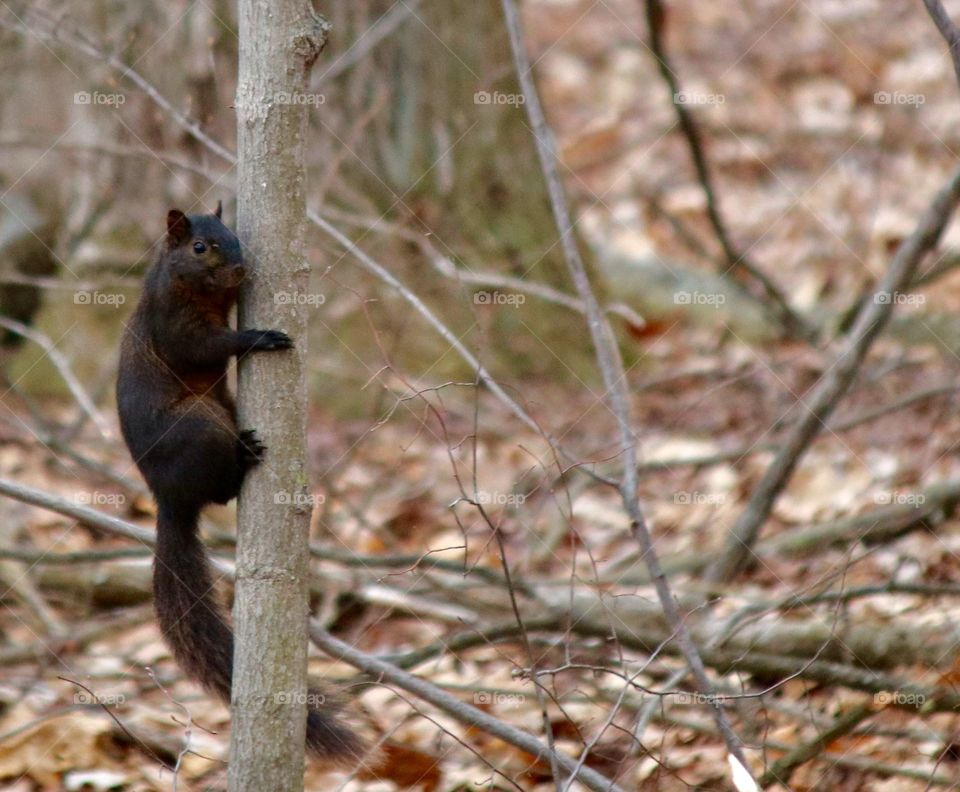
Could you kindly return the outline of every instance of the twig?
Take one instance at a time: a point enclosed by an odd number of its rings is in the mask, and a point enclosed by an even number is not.
[[[447,257],[443,255],[420,235],[416,241],[440,274],[466,284],[503,289],[529,295],[586,315],[588,310],[582,300],[554,289],[548,286],[497,273],[476,272],[459,268]],[[619,316],[636,328],[646,327],[646,321],[630,307],[623,303],[608,303],[603,308],[604,312]]]
[[[642,743],[642,737],[655,713],[662,706],[661,696],[647,694],[644,701],[640,707],[636,723],[632,730],[633,738]],[[664,684],[664,690],[673,690],[687,675],[687,668],[681,668],[671,674]]]
[[[90,695],[92,699],[114,722],[121,731],[135,743],[140,745],[148,752],[149,756],[160,764],[165,766],[166,764],[147,744],[128,729],[93,690],[78,681],[62,676],[56,678],[80,688]]]
[[[623,456],[623,471],[619,489],[622,501],[656,590],[665,617],[689,666],[697,688],[711,701],[715,721],[730,753],[743,767],[745,773],[750,774],[741,741],[732,728],[720,704],[712,696],[713,690],[702,661],[660,565],[637,495],[638,480],[635,436],[631,427],[629,400],[623,363],[611,330],[595,296],[577,246],[569,209],[557,168],[557,157],[554,139],[543,112],[523,40],[521,23],[515,0],[502,0],[515,66],[525,100],[526,111],[531,124],[556,224],[560,233],[565,263],[576,290],[586,308],[588,326],[611,409],[617,420]]]
[[[146,667],[146,672],[166,698],[183,712],[186,718],[186,722],[182,724],[184,732],[183,744],[177,755],[176,763],[172,769],[172,790],[176,792],[178,784],[179,773],[185,756],[193,752],[190,747],[194,725],[192,713],[184,704],[174,698],[158,678],[152,668]],[[180,723],[174,716],[173,721]]]
[[[685,103],[680,101],[681,87],[663,41],[666,14],[661,0],[646,0],[645,8],[650,38],[650,48],[657,62],[658,70],[668,87],[672,104],[690,153],[697,176],[706,199],[707,215],[722,249],[730,269],[741,271],[761,285],[765,294],[775,305],[783,324],[788,331],[810,340],[816,337],[816,330],[791,308],[783,293],[766,274],[750,261],[745,253],[736,249],[721,215],[719,204],[704,151],[703,139],[692,114]]]
[[[434,685],[375,657],[366,654],[333,636],[312,621],[310,631],[312,641],[324,652],[334,658],[339,659],[378,679],[396,686],[428,702],[463,724],[486,732],[538,758],[548,757],[549,748],[536,738],[443,691]],[[589,767],[582,766],[576,775],[579,781],[595,792],[623,792],[622,788]],[[575,771],[576,763],[564,754],[555,752],[556,763],[569,773]]]
[[[777,497],[786,485],[799,461],[853,382],[871,346],[891,317],[895,302],[893,297],[906,288],[924,257],[938,242],[960,197],[960,167],[958,167],[923,215],[914,231],[899,245],[888,270],[875,290],[873,299],[863,304],[836,360],[808,397],[800,400],[805,413],[789,433],[775,458],[754,490],[752,497],[732,528],[721,557],[708,573],[708,580],[715,583],[729,581],[742,569],[752,552],[763,525]]]

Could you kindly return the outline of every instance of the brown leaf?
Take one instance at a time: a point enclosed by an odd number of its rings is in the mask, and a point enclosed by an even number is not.
[[[382,780],[391,781],[401,788],[408,789],[419,788],[427,792],[433,792],[438,789],[442,779],[442,774],[438,759],[430,754],[395,743],[386,743],[380,750],[375,762],[368,764],[358,772],[358,777],[367,780]]]

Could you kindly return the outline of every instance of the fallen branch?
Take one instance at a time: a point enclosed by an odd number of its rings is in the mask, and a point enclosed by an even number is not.
[[[550,750],[546,745],[533,736],[501,721],[476,707],[466,703],[428,682],[382,660],[364,653],[333,636],[312,621],[309,632],[313,643],[332,658],[339,659],[381,681],[395,686],[431,704],[467,727],[484,731],[530,754],[537,760],[550,759],[594,792],[624,792],[615,782],[588,767],[579,765],[564,754]]]
[[[754,673],[767,680],[797,677],[827,685],[837,684],[873,693],[897,691],[923,697],[927,709],[948,711],[960,707],[960,694],[936,685],[912,685],[897,676],[824,659],[809,660],[810,656],[842,656],[853,653],[861,662],[889,666],[916,661],[935,667],[936,660],[946,657],[957,639],[942,625],[933,625],[921,636],[915,623],[891,623],[879,628],[875,625],[851,625],[847,631],[835,636],[823,623],[813,620],[806,622],[785,622],[772,630],[766,624],[744,631],[730,640],[728,648],[709,647],[711,636],[706,633],[697,637],[705,663],[721,673]],[[630,606],[617,597],[622,626],[612,630],[608,622],[589,618],[590,601],[581,599],[572,618],[568,607],[542,616],[544,605],[539,605],[540,615],[525,616],[524,625],[529,632],[554,632],[609,641],[612,633],[622,647],[646,654],[655,650],[668,655],[679,654],[679,649],[667,640],[672,636],[659,609],[649,603],[642,607],[636,597]],[[77,519],[89,525],[149,544],[153,543],[153,533],[83,506],[0,479],[0,493]],[[388,659],[403,667],[412,667],[448,651],[461,651],[510,639],[519,628],[515,622],[449,637],[442,642]],[[18,648],[0,652],[0,664],[24,662],[46,653],[46,647]],[[902,708],[915,711],[917,705],[906,703]]]

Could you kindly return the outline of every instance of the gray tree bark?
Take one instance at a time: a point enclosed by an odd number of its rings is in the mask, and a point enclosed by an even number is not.
[[[238,365],[238,424],[243,429],[254,428],[267,447],[266,460],[247,477],[239,501],[232,726],[228,788],[233,792],[289,792],[303,788],[306,701],[308,528],[310,512],[305,465],[306,392],[305,375],[307,304],[294,298],[307,292],[309,270],[304,257],[302,224],[305,215],[303,151],[307,107],[306,98],[307,76],[326,40],[327,24],[305,0],[241,0],[239,7],[239,70],[236,106],[238,129],[238,235],[243,244],[248,276],[240,295],[239,327],[285,330],[295,341],[293,352],[250,356]]]

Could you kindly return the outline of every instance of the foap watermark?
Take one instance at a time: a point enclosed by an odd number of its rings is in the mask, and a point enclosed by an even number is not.
[[[324,294],[320,293],[316,293],[293,291],[294,292],[281,291],[274,294],[274,303],[277,305],[291,305],[316,307],[325,304],[326,299]]]
[[[317,93],[289,92],[281,91],[274,94],[274,103],[278,105],[292,105],[319,106],[325,104],[326,98],[324,94]]]
[[[725,95],[716,93],[712,93],[684,90],[675,93],[673,98],[675,104],[682,105],[719,105],[725,103]]]
[[[673,299],[675,304],[680,305],[704,305],[718,307],[726,303],[726,295],[719,293],[679,291],[674,293]]]
[[[73,496],[73,501],[79,505],[107,506],[116,507],[120,507],[126,503],[126,496],[121,493],[116,493],[93,491],[76,491]]]
[[[109,93],[97,91],[91,92],[85,91],[81,91],[74,94],[74,104],[81,105],[109,106],[118,107],[125,103],[127,97],[122,93]]]
[[[926,301],[925,296],[920,294],[893,292],[880,292],[874,296],[875,303],[880,304],[907,305],[912,305],[916,306],[923,305]]]
[[[911,706],[919,709],[926,703],[926,696],[920,693],[908,691],[895,690],[893,691],[881,691],[875,694],[874,699],[875,704],[879,706]]]
[[[678,704],[691,705],[702,705],[706,704],[712,706],[724,703],[726,697],[722,695],[713,693],[706,694],[695,691],[675,691],[670,694]]]
[[[874,499],[875,504],[880,505],[901,505],[918,506],[923,505],[926,501],[926,496],[922,493],[901,493],[886,491],[875,494]]]
[[[118,706],[125,704],[127,699],[125,695],[121,694],[97,694],[83,690],[80,690],[73,694],[73,703],[79,705]]]
[[[240,695],[234,694],[233,706],[237,707],[246,711],[261,711],[267,708],[274,708],[278,705],[303,704],[310,706],[322,706],[326,700],[323,694],[314,690],[283,691],[273,694],[252,693]]]
[[[477,305],[508,305],[516,307],[523,305],[526,301],[526,296],[522,294],[508,293],[497,291],[479,291],[474,294],[474,303]]]
[[[674,503],[682,505],[698,505],[702,504],[713,505],[719,505],[725,503],[726,499],[725,495],[717,493],[705,493],[697,491],[678,491],[674,496]]]
[[[325,705],[326,699],[323,694],[313,691],[307,691],[305,692],[283,692],[277,693],[274,699],[277,704],[304,704],[315,707]]]
[[[511,506],[520,506],[526,501],[526,495],[521,493],[495,492],[479,491],[476,496],[477,503],[484,505]]]
[[[474,93],[473,101],[475,105],[504,105],[519,106],[525,104],[525,96],[521,93],[508,93],[497,91],[490,92],[490,91],[479,90]]]
[[[325,502],[325,496],[320,493],[310,493],[300,492],[292,493],[288,491],[282,490],[274,493],[274,503],[279,505],[308,506],[312,508],[321,505]]]
[[[73,300],[76,305],[104,306],[108,306],[116,308],[125,304],[126,298],[125,294],[97,291],[79,291],[74,293]]]
[[[874,103],[878,105],[896,105],[919,106],[924,104],[926,100],[925,95],[920,93],[908,93],[897,91],[879,91],[874,94]]]
[[[474,693],[474,704],[478,705],[515,707],[523,704],[526,699],[526,695],[519,693],[508,693],[497,691],[486,690],[482,691],[478,691]]]

